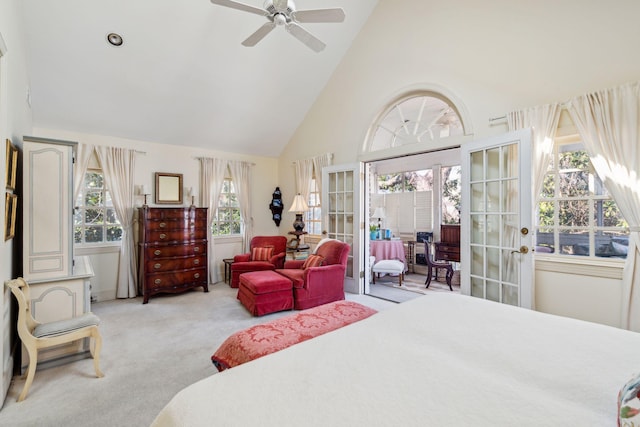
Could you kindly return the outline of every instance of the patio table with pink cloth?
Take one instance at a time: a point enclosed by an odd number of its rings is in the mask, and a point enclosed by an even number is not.
[[[399,240],[370,240],[370,255],[375,257],[375,262],[378,262],[382,260],[398,260],[404,262],[406,267],[406,261],[404,245],[403,241]]]

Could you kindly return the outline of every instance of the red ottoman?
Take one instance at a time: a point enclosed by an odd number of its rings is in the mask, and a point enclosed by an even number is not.
[[[260,316],[271,313],[280,311],[293,309],[293,286],[291,281],[287,278],[271,270],[264,271],[256,271],[244,273],[240,275],[239,288],[237,298],[247,309],[251,313],[255,316]]]

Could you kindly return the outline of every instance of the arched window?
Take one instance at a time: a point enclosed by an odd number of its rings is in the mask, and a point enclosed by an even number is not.
[[[408,92],[394,100],[379,116],[371,128],[364,149],[365,153],[389,149],[414,144],[423,144],[449,137],[466,135],[465,127],[458,107],[446,97],[436,92],[425,90]]]

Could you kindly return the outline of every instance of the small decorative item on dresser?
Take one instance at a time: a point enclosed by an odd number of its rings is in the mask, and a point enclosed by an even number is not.
[[[197,208],[193,206],[186,208],[151,208],[146,206],[139,209],[140,226],[139,251],[140,255],[139,268],[139,291],[142,295],[144,305],[148,302],[150,296],[160,293],[175,293],[202,286],[204,291],[208,292],[207,233],[207,208]]]

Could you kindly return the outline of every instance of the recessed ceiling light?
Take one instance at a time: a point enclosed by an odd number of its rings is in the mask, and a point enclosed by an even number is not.
[[[122,45],[123,43],[123,39],[119,34],[115,33],[111,33],[107,34],[107,41],[112,45],[117,47]]]

